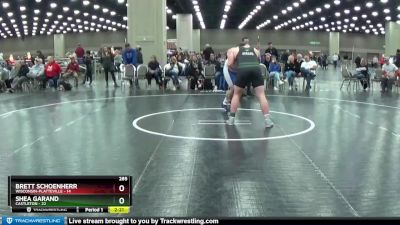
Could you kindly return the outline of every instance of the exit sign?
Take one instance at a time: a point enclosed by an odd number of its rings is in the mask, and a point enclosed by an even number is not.
[[[314,41],[309,42],[310,45],[320,45],[320,42]]]

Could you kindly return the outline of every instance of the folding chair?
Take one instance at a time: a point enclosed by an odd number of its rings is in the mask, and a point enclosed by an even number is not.
[[[124,65],[124,67],[121,80],[121,85],[123,88],[126,82],[127,81],[133,82],[132,83],[132,87],[136,77],[136,73],[137,71],[135,66],[130,64],[128,65]]]
[[[142,65],[144,64],[140,65],[139,65],[137,69],[137,76],[138,82],[141,80],[146,80],[146,74],[148,73],[148,69],[147,65]],[[145,81],[146,87],[148,87],[148,83],[146,82]]]
[[[371,89],[373,92],[374,88],[374,83],[381,83],[383,74],[384,74],[384,71],[381,69],[377,69],[375,70],[375,74],[371,79]]]
[[[207,79],[211,79],[211,81],[216,80],[214,79],[215,77],[215,73],[216,73],[215,69],[215,65],[206,65],[204,68],[204,81],[202,83],[203,90],[204,90],[204,86],[206,78]],[[215,83],[214,85],[216,85]]]
[[[346,81],[348,81],[347,90],[348,90],[350,86],[351,88],[351,82],[353,82],[357,84],[358,84],[358,78],[352,76],[350,73],[347,68],[343,67],[341,69],[342,79],[342,83],[340,87],[340,90],[342,90],[343,86]],[[353,90],[354,88],[354,83],[353,85]],[[357,88],[358,90],[358,85]]]

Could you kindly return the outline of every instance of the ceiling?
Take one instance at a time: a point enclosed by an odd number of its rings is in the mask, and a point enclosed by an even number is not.
[[[395,0],[268,0],[167,0],[167,23],[168,29],[175,29],[176,25],[175,15],[179,13],[192,13],[194,17],[194,29],[252,29],[285,30],[314,30],[327,32],[331,31],[350,32],[360,32],[381,35],[385,34],[385,21],[396,21],[400,24],[400,1]],[[113,31],[126,29],[126,0],[2,0],[0,4],[0,35],[4,38],[10,38],[37,35],[48,35],[56,33]]]

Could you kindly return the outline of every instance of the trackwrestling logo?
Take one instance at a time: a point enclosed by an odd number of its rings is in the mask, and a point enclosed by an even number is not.
[[[7,224],[12,224],[13,220],[13,218],[8,217],[6,220]]]

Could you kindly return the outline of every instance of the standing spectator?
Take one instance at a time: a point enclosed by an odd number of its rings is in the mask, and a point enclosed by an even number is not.
[[[104,47],[103,52],[101,59],[101,62],[104,69],[105,74],[106,86],[107,88],[108,86],[108,75],[110,72],[114,83],[114,87],[119,87],[116,82],[115,73],[114,57],[112,53],[111,48]]]
[[[3,62],[4,63],[0,63],[0,93],[3,92],[5,92],[7,90],[7,86],[5,82],[5,81],[10,78],[9,77],[10,72],[5,68],[5,63]]]
[[[358,54],[357,57],[356,56],[354,63],[355,61],[356,68],[362,67],[361,66],[361,58]]]
[[[78,44],[77,48],[76,48],[75,52],[77,59],[79,62],[83,62],[84,54],[85,56],[85,51],[82,47],[81,44]]]
[[[138,65],[142,65],[143,63],[143,58],[142,49],[139,45],[137,48],[137,63]]]
[[[120,51],[118,50],[116,50],[115,53],[114,59],[114,63],[116,68],[116,71],[120,77],[121,74],[121,66],[123,63],[123,58]]]
[[[306,92],[310,92],[309,91],[311,88],[311,80],[313,80],[316,76],[316,70],[318,66],[316,62],[314,60],[310,60],[310,56],[308,55],[307,54],[304,58],[305,60],[301,65],[301,72],[306,80],[307,82],[306,88]]]
[[[328,62],[327,61],[328,59],[326,54],[322,54],[321,59],[322,68],[325,70],[327,70],[327,66]]]
[[[92,84],[93,64],[93,56],[92,58],[91,53],[88,49],[88,51],[86,51],[86,54],[84,58],[84,64],[86,65],[86,69],[85,78],[83,82],[84,85],[87,81],[91,82],[88,84],[90,85]]]
[[[334,66],[334,68],[337,68],[339,58],[337,54],[338,53],[336,53],[332,55],[332,59]]]
[[[71,60],[67,67],[65,72],[62,77],[62,80],[66,80],[72,77],[74,78],[75,82],[75,87],[78,87],[78,79],[80,71],[80,68],[79,63],[78,63],[73,55],[72,56],[71,54],[70,59]]]
[[[136,49],[132,48],[131,48],[129,43],[126,43],[125,46],[125,48],[122,54],[123,57],[124,65],[132,65],[136,67],[138,66],[138,53]],[[136,78],[136,84],[134,84],[138,87],[139,86],[138,81]],[[133,85],[131,80],[130,82],[131,86]]]
[[[395,64],[399,69],[400,67],[400,49],[397,49],[395,59]]]
[[[148,64],[148,72],[146,73],[146,77],[148,81],[148,85],[150,88],[151,84],[151,80],[154,78],[156,82],[160,89],[162,88],[161,77],[162,71],[161,73],[159,61],[158,63],[156,56],[153,55],[151,58],[150,62]]]
[[[281,62],[283,63],[287,63],[290,53],[290,52],[291,51],[287,50],[282,54],[281,58]]]
[[[272,59],[270,64],[269,65],[269,70],[268,68],[270,78],[273,78],[274,90],[279,90],[279,86],[285,83],[281,80],[281,69],[282,69],[275,56],[272,56]]]
[[[381,83],[382,88],[382,92],[389,91],[393,90],[392,89],[392,85],[393,85],[397,75],[398,71],[399,70],[397,66],[392,63],[390,63],[389,57],[387,57],[384,59],[385,63],[382,67],[382,69],[384,72]]]
[[[269,53],[271,56],[275,56],[277,60],[278,58],[279,60],[279,55],[277,49],[274,47],[273,46],[272,42],[270,42],[268,43],[268,47],[265,52],[265,53]]]
[[[51,80],[52,82],[53,87],[57,90],[58,80],[62,70],[61,69],[60,65],[56,62],[52,56],[50,56],[47,58],[47,62],[48,62],[45,67],[45,75],[46,75],[43,81],[43,88],[46,88],[47,81]]]
[[[129,43],[126,43],[125,46],[125,48],[122,54],[124,63],[126,65],[134,65],[136,67],[138,63],[137,58],[138,60],[138,54],[136,49],[131,48]]]
[[[204,60],[206,61],[210,60],[210,55],[215,53],[214,52],[214,51],[210,45],[211,44],[206,44],[205,47],[204,51],[203,49]]]
[[[42,59],[42,64],[44,65],[46,61],[45,62],[45,57],[43,53],[39,50],[37,50],[36,54],[37,52],[36,58],[38,58]]]
[[[285,74],[287,81],[288,79],[289,87],[290,92],[293,88],[294,80],[296,76],[295,67],[295,60],[292,54],[288,58],[288,60],[285,65]]]

